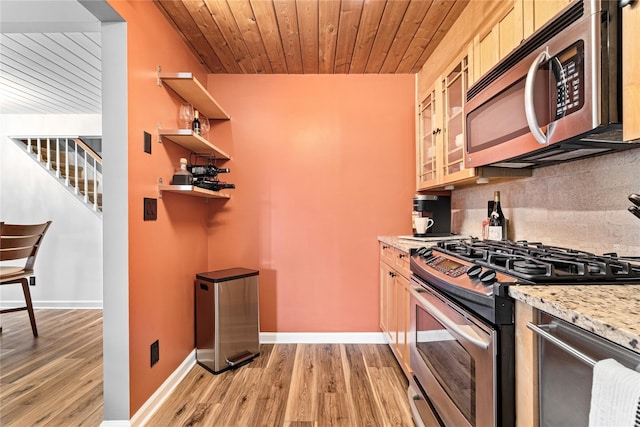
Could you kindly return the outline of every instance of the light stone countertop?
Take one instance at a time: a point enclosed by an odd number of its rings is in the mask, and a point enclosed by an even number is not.
[[[418,249],[423,246],[425,246],[425,243],[419,241],[402,239],[397,236],[378,236],[378,240],[391,246],[407,252],[410,252],[411,249]]]
[[[422,247],[430,247],[436,245],[438,241],[456,239],[463,239],[468,237],[464,236],[452,235],[454,236],[442,237],[428,237],[429,241],[423,241],[401,238],[401,236],[378,236],[378,240],[383,243],[389,244],[389,245],[404,251],[408,252],[412,249],[418,249]]]
[[[521,285],[509,287],[509,293],[513,298],[605,338],[640,354],[640,285],[555,285],[537,286]]]

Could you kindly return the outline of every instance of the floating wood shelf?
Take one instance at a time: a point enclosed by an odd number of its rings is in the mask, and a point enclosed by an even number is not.
[[[226,153],[201,136],[188,129],[159,129],[158,133],[160,137],[168,139],[184,147],[197,154],[209,154],[214,155],[216,159],[229,160],[230,156]]]
[[[230,199],[230,195],[222,193],[209,190],[195,186],[189,185],[164,185],[160,184],[158,188],[159,192],[159,197],[161,198],[163,192],[170,192],[193,196],[204,198],[217,199]]]
[[[195,78],[191,72],[167,73],[159,72],[158,79],[171,88],[186,101],[192,104],[194,108],[210,119],[229,120],[230,117],[215,100],[202,84]]]

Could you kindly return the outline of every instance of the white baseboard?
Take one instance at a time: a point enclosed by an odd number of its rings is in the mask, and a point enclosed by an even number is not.
[[[130,423],[131,426],[145,426],[149,420],[162,404],[166,400],[194,366],[196,362],[196,351],[194,349],[181,364],[164,382],[142,406],[133,416]],[[106,426],[103,422],[102,427]]]
[[[383,332],[330,332],[310,333],[260,332],[260,342],[265,344],[286,343],[315,344],[335,343],[336,344],[387,344]]]
[[[32,301],[34,309],[103,309],[103,301]],[[11,301],[3,300],[0,304],[0,309],[24,306],[26,301],[22,300]]]
[[[128,420],[105,421],[104,420],[100,423],[100,427],[130,427],[131,425],[130,421]]]

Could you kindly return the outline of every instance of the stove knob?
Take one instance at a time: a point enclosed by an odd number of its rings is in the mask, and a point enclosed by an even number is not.
[[[420,254],[421,258],[425,259],[433,257],[432,256],[432,250],[430,249],[426,249],[425,247],[425,251],[424,251]]]
[[[477,279],[480,274],[482,271],[482,267],[478,265],[472,265],[467,271],[467,275],[473,279]]]
[[[488,270],[484,272],[479,276],[481,282],[485,285],[489,285],[493,284],[496,280],[496,271],[494,270]]]

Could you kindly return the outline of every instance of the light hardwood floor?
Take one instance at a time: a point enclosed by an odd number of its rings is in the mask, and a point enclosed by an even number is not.
[[[35,310],[39,335],[37,339],[33,337],[26,312],[7,313],[0,316],[0,324],[3,328],[0,338],[0,426],[99,426],[103,418],[102,323],[102,310]]]
[[[406,396],[407,381],[387,345],[301,344],[262,345],[260,356],[247,365],[235,371],[214,375],[199,366],[195,366],[169,399],[150,421],[151,426],[297,426],[413,426]]]
[[[387,345],[337,344],[310,345],[306,344],[262,344],[259,358],[236,370],[214,375],[196,364],[146,425],[153,426],[384,426],[392,425],[413,426],[406,397],[407,381]],[[28,319],[24,313],[9,313],[0,317],[3,330],[0,334],[0,426],[99,426],[102,421],[102,313],[98,310],[35,310],[40,336],[35,340],[31,334]]]

